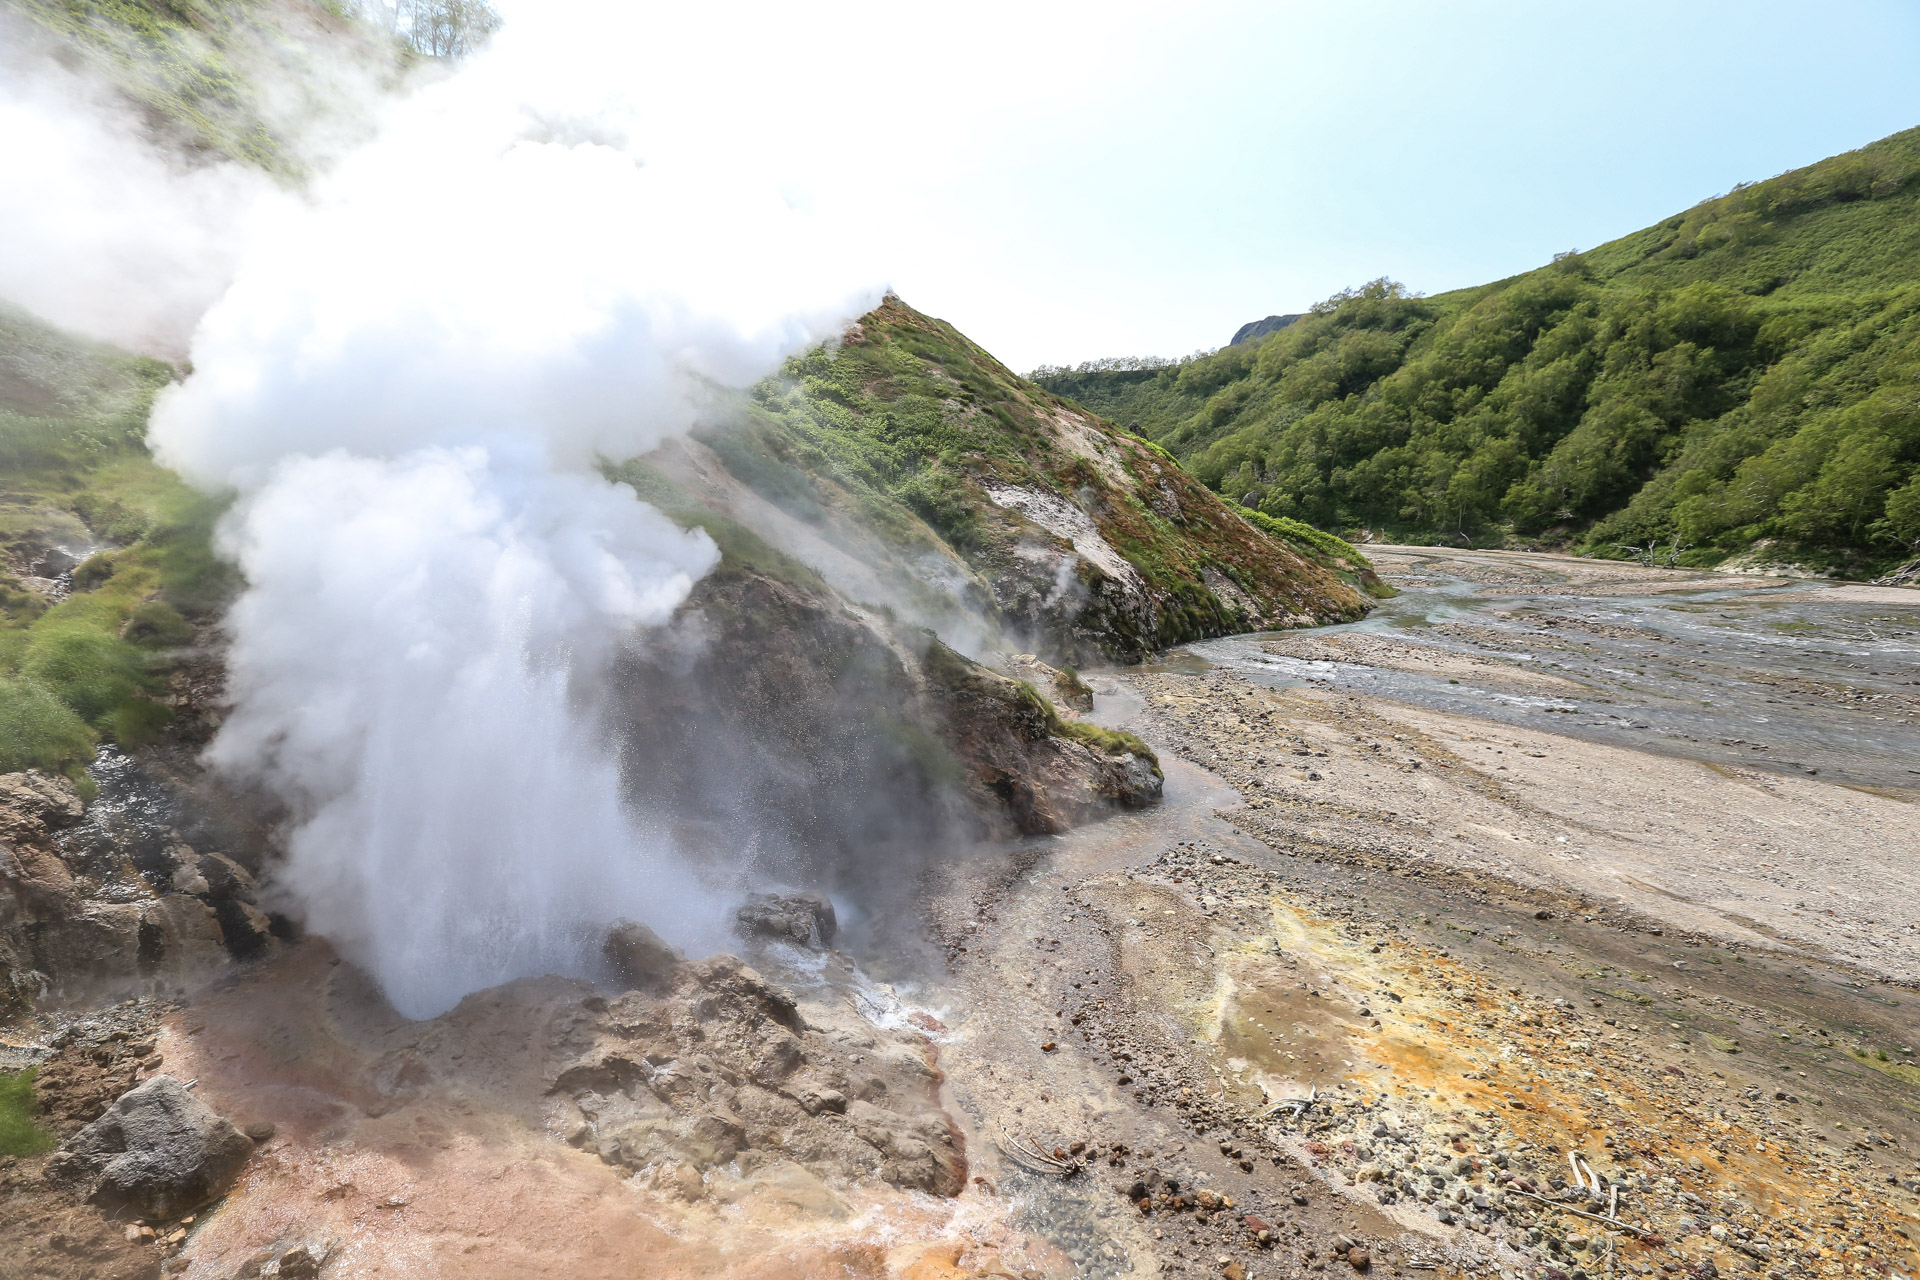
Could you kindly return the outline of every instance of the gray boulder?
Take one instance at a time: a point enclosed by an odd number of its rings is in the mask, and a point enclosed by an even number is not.
[[[735,913],[736,928],[746,938],[762,937],[805,947],[824,948],[830,945],[837,932],[837,921],[832,903],[820,894],[779,895],[771,894],[753,894]]]
[[[66,1181],[91,1181],[89,1199],[110,1210],[127,1210],[153,1221],[171,1220],[196,1209],[228,1190],[252,1153],[254,1143],[228,1121],[194,1097],[177,1079],[161,1074],[120,1096],[101,1117],[67,1141],[49,1164],[48,1175]]]

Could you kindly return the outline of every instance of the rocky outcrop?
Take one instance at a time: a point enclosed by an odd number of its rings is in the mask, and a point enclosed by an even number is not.
[[[1130,753],[1126,740],[1062,721],[1049,704],[921,631],[847,602],[797,564],[782,564],[773,549],[749,544],[699,587],[673,624],[624,656],[605,706],[623,744],[621,765],[634,802],[646,811],[676,813],[693,839],[709,838],[712,858],[769,881],[839,887],[880,855],[898,860],[901,850],[935,848],[957,836],[1039,834],[1157,799],[1159,781],[1149,755]]]
[[[553,1024],[571,1055],[555,1075],[551,1091],[573,1109],[569,1140],[614,1165],[641,1172],[680,1196],[701,1197],[711,1174],[748,1178],[790,1160],[815,1179],[874,1182],[941,1195],[956,1195],[965,1182],[965,1153],[959,1134],[936,1100],[939,1079],[925,1035],[884,1031],[847,1010],[843,999],[805,1004],[736,957],[723,955],[678,967],[671,991],[633,990],[611,1000],[590,998]]]
[[[1058,833],[1098,815],[1158,803],[1163,781],[1157,760],[1138,738],[1064,721],[1033,688],[968,661],[935,640],[929,640],[923,665],[929,695],[958,759],[966,765],[965,788],[977,811],[1000,814],[1015,834]]]
[[[31,771],[0,776],[0,1017],[26,1010],[44,999],[75,1000],[184,984],[237,956],[256,954],[273,943],[271,921],[252,901],[257,889],[252,873],[223,854],[197,851],[166,831],[150,841],[151,850],[101,828],[68,778]]]
[[[1304,318],[1304,313],[1270,315],[1262,319],[1245,323],[1236,330],[1228,345],[1232,346],[1266,337],[1283,329]]]
[[[88,1199],[110,1211],[125,1211],[156,1221],[176,1218],[217,1198],[231,1186],[253,1150],[253,1142],[235,1126],[196,1099],[182,1083],[163,1074],[142,1083],[118,1098],[106,1113],[64,1143],[47,1168],[48,1177],[63,1181],[89,1183]]]

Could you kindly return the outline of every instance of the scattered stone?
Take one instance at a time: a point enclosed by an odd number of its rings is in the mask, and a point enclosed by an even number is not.
[[[283,1280],[311,1280],[319,1274],[320,1267],[324,1259],[307,1245],[301,1244],[289,1249],[279,1257],[277,1275]]]

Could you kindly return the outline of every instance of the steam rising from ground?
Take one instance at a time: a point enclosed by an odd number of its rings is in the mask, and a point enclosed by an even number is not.
[[[132,111],[80,75],[38,54],[23,21],[0,11],[0,171],[7,175],[0,183],[0,296],[67,328],[141,349],[178,354],[200,313],[215,299],[231,270],[241,227],[253,209],[281,196],[266,175],[234,165],[182,166],[140,140],[140,127]]]
[[[659,123],[578,58],[566,3],[511,11],[496,44],[454,76],[397,105],[376,142],[344,158],[297,208],[263,210],[228,289],[193,338],[193,376],[161,397],[149,434],[160,458],[195,480],[241,491],[222,538],[250,584],[231,617],[233,713],[211,750],[217,764],[267,781],[295,808],[285,879],[308,923],[370,969],[403,1014],[429,1017],[469,992],[519,975],[588,969],[605,923],[632,914],[684,943],[712,938],[718,911],[661,828],[623,810],[611,745],[591,709],[598,677],[625,634],[666,620],[719,555],[705,534],[685,532],[595,471],[595,460],[638,454],[692,425],[713,387],[746,385],[872,305],[878,293],[847,287],[846,256],[723,153],[669,145],[649,132]]]

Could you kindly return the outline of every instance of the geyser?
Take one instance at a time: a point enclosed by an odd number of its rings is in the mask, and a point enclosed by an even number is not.
[[[592,709],[597,678],[625,635],[666,620],[719,555],[705,534],[684,531],[595,470],[598,459],[632,456],[689,427],[718,386],[745,386],[873,305],[879,291],[845,287],[843,260],[806,220],[744,179],[725,154],[646,145],[647,116],[582,70],[564,4],[513,12],[493,46],[451,76],[395,106],[376,139],[316,182],[303,204],[266,215],[192,341],[193,374],[161,397],[149,436],[160,458],[197,481],[240,493],[220,537],[248,583],[230,618],[233,712],[210,750],[217,766],[266,781],[293,809],[282,882],[309,925],[371,971],[403,1014],[430,1017],[470,992],[520,975],[587,970],[609,921],[631,915],[681,943],[714,936],[721,906],[676,855],[667,827],[623,807],[612,745]]]

